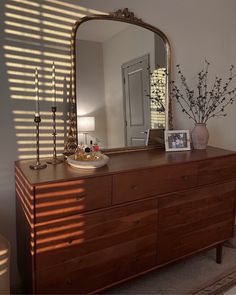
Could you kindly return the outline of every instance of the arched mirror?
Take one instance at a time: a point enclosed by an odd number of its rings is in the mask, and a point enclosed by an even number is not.
[[[162,130],[168,128],[171,123],[169,94],[168,89],[168,75],[170,75],[170,46],[167,37],[158,29],[136,18],[127,8],[108,15],[96,15],[84,18],[75,24],[72,43],[73,60],[74,93],[76,102],[78,143],[97,142],[103,149],[124,148],[134,148],[147,145],[147,137],[149,130]]]

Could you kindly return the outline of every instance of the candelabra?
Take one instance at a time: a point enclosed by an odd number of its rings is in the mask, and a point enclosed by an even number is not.
[[[39,154],[40,156],[39,145],[39,127],[41,120],[41,118],[39,114],[35,114],[34,121],[36,125],[36,154],[37,152],[36,164],[34,165],[30,165],[30,168],[34,170],[37,170],[46,168],[48,166],[45,164],[41,164],[40,162],[40,158]]]
[[[49,161],[46,162],[49,164],[56,165],[62,163],[63,161],[63,160],[58,158],[57,156],[56,147],[56,134],[57,136],[56,129],[56,114],[57,108],[56,106],[52,106],[52,110],[53,124],[53,134],[52,132],[53,138],[53,158]]]

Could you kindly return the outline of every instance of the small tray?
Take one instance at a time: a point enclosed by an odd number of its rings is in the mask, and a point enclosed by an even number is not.
[[[74,155],[70,156],[67,159],[68,164],[76,168],[85,169],[94,169],[99,168],[104,166],[108,163],[109,159],[109,157],[105,155],[102,155],[102,159],[97,160],[93,161],[79,161],[74,159]]]

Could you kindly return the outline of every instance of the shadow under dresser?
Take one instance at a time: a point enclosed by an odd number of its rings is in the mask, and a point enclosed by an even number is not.
[[[33,160],[16,161],[17,238],[18,248],[18,265],[24,283],[29,293],[71,293],[84,294],[97,292],[116,284],[200,251],[215,247],[217,251],[217,263],[221,262],[221,246],[224,241],[232,237],[235,217],[236,183],[236,153],[216,148],[209,148],[203,151],[198,150],[168,153],[158,150],[151,150],[112,154],[108,166],[94,170],[81,170],[70,167],[66,162],[55,166],[50,165],[44,170],[33,171],[29,167]]]

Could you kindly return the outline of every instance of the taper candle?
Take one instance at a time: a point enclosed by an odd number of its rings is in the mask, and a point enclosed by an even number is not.
[[[56,107],[56,88],[55,73],[55,65],[53,61],[52,72],[52,92],[53,96],[52,107]]]
[[[70,82],[69,87],[69,95],[71,99],[72,95],[72,71],[70,71],[70,78],[69,82],[70,80],[69,84]]]
[[[36,103],[35,108],[35,116],[38,117],[40,116],[39,103],[39,94],[38,79],[38,70],[36,67],[35,72],[35,99]]]

